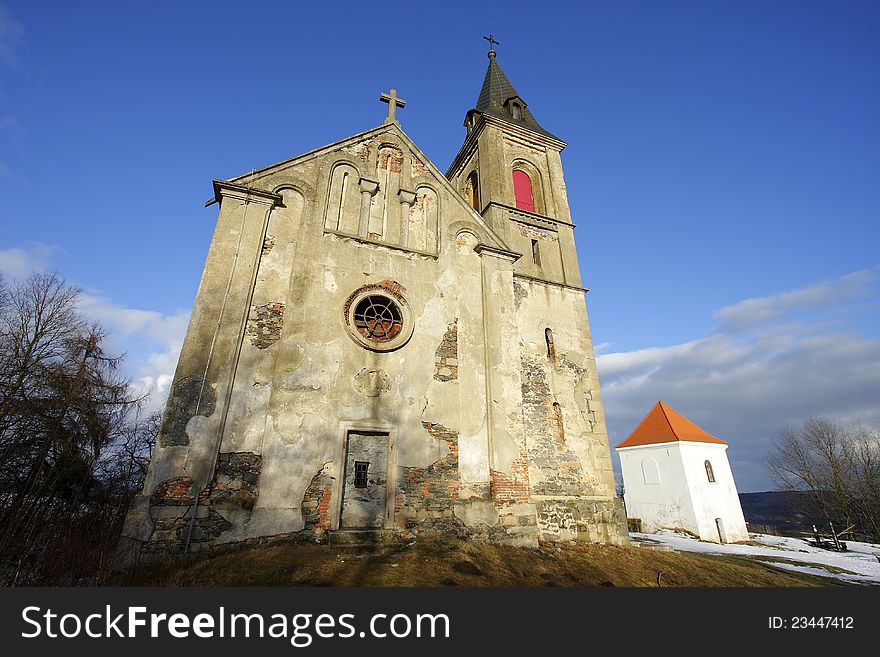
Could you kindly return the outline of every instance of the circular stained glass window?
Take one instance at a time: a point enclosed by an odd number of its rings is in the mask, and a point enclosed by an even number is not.
[[[379,284],[367,285],[354,292],[347,301],[344,308],[343,319],[351,337],[360,344],[370,350],[384,352],[396,350],[408,342],[413,332],[413,320],[412,313],[407,302],[396,288],[400,288],[399,284],[390,281]]]
[[[371,341],[378,343],[388,342],[396,338],[403,328],[403,322],[400,310],[396,303],[388,297],[375,295],[364,297],[356,306],[354,312],[354,325],[361,335]]]

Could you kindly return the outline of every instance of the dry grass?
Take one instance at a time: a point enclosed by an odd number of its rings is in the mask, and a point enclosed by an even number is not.
[[[848,575],[859,575],[859,573],[836,566],[825,564],[802,561],[797,561],[792,559],[772,556],[763,555],[754,557],[755,559],[764,563],[783,563],[796,566],[809,567],[823,570],[830,573]]]
[[[369,550],[289,543],[252,547],[217,555],[143,568],[117,576],[110,584],[160,586],[449,586],[587,586],[656,587],[659,571],[663,586],[721,587],[814,586],[842,585],[839,581],[787,571],[751,559],[600,545],[550,545],[537,549],[508,547],[443,538],[418,541],[407,546]]]

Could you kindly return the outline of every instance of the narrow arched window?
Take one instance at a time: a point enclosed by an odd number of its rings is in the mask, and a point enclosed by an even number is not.
[[[704,464],[708,481],[713,483],[716,482],[713,469],[711,464],[709,460],[706,460]]]
[[[478,175],[476,171],[472,171],[467,180],[466,187],[466,194],[469,202],[474,210],[481,212],[478,178]]]
[[[521,106],[517,103],[512,103],[511,110],[512,117],[515,119],[520,120],[522,119],[522,115]]]
[[[561,407],[558,402],[553,402],[552,406],[553,410],[553,421],[555,425],[555,430],[558,440],[564,441],[564,428]]]
[[[515,197],[515,203],[517,208],[531,212],[534,212],[534,202],[532,186],[532,182],[529,176],[523,171],[516,168],[513,172],[513,178]]]
[[[549,327],[545,329],[545,338],[547,349],[547,356],[550,360],[555,362],[556,357],[555,346],[552,331]]]

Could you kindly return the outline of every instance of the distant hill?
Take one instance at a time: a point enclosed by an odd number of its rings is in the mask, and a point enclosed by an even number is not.
[[[810,532],[813,524],[823,528],[827,523],[816,511],[810,511],[811,505],[808,493],[796,491],[765,491],[767,492],[744,493],[739,494],[742,509],[750,531],[757,531],[760,527],[771,528],[783,534],[798,534],[804,532]]]

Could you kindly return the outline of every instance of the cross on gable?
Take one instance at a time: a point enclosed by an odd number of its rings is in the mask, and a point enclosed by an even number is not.
[[[388,103],[388,114],[384,122],[385,124],[392,123],[396,123],[396,108],[399,107],[403,108],[407,104],[405,100],[398,98],[396,90],[392,88],[389,93],[382,92],[379,97],[380,101]]]

